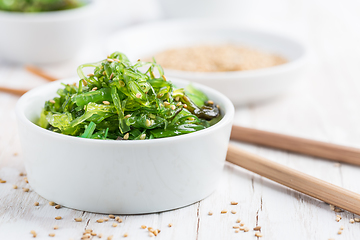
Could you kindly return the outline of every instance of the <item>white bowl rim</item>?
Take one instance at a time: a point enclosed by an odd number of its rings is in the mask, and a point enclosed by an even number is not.
[[[102,144],[108,144],[112,145],[123,144],[134,144],[138,145],[147,144],[155,144],[160,143],[165,141],[168,142],[180,140],[182,139],[185,140],[190,137],[200,136],[208,133],[222,127],[227,124],[232,123],[235,111],[233,103],[223,94],[209,87],[205,86],[201,84],[191,82],[195,87],[200,86],[201,90],[203,88],[205,93],[210,93],[217,96],[221,99],[221,104],[223,104],[226,111],[222,119],[217,123],[205,129],[190,133],[177,136],[163,138],[153,139],[122,141],[113,140],[91,139],[77,137],[58,133],[42,128],[31,121],[25,116],[24,110],[24,106],[25,102],[33,96],[38,95],[42,92],[49,89],[53,89],[57,86],[60,87],[60,83],[71,83],[78,82],[80,79],[73,77],[75,78],[67,78],[58,80],[35,88],[22,95],[18,101],[16,105],[15,112],[18,120],[25,124],[27,127],[53,138],[60,139],[83,142]],[[177,82],[190,83],[190,81],[175,78],[171,78],[170,81],[174,80]]]
[[[72,18],[79,18],[83,16],[83,14],[89,14],[93,12],[88,10],[94,10],[98,2],[93,0],[89,0],[85,5],[76,8],[61,10],[54,11],[34,12],[14,12],[10,11],[0,10],[0,19],[10,20],[15,21],[32,21],[36,22],[49,21],[58,21],[59,19],[68,20]]]
[[[301,52],[300,56],[283,64],[271,67],[252,70],[217,72],[196,72],[179,70],[164,68],[167,74],[178,78],[195,79],[217,79],[221,78],[225,79],[255,77],[267,76],[276,73],[296,69],[304,64],[307,60],[309,54],[305,43],[289,35],[282,32],[277,32],[251,27],[237,23],[228,19],[206,18],[191,18],[187,19],[158,20],[143,24],[141,24],[126,28],[116,33],[109,38],[110,46],[112,45],[112,39],[116,39],[125,34],[140,31],[145,28],[156,27],[165,27],[170,26],[174,28],[178,26],[184,26],[188,25],[192,26],[196,25],[209,26],[216,28],[231,29],[235,29],[239,31],[261,34],[280,39],[290,42],[295,45]]]

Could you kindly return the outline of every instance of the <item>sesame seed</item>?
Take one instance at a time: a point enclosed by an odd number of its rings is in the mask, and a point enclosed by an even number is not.
[[[175,105],[178,107],[182,105],[181,104],[183,103],[179,102]]]
[[[0,180],[0,183],[6,183],[6,180]]]
[[[27,178],[26,176],[24,179],[24,180],[26,183],[30,183],[29,182]]]
[[[12,155],[17,156],[19,154],[16,152]]]
[[[50,233],[49,235],[50,237],[54,237],[55,235],[55,233]]]
[[[23,188],[24,193],[25,192],[29,192],[29,188]]]
[[[132,116],[129,114],[125,116],[124,115],[124,119],[126,119]]]
[[[108,221],[110,219],[105,217],[104,218],[103,217],[104,221]]]
[[[136,98],[141,98],[142,94],[140,93],[136,93]]]
[[[120,218],[119,217],[117,221],[120,223],[122,223],[124,221]]]
[[[210,104],[214,104],[215,103],[211,100],[206,101]]]
[[[93,73],[90,73],[86,75],[90,77],[93,76],[95,75]]]
[[[177,103],[180,99],[178,95],[176,98],[175,96],[175,101],[177,101]]]
[[[56,205],[55,202],[51,201],[49,203],[50,206],[55,206]]]
[[[111,219],[115,219],[115,216],[113,215],[109,215],[110,220]]]
[[[129,133],[126,133],[123,138],[125,140],[127,140],[129,137]]]
[[[355,223],[356,222],[360,222],[360,219],[358,218],[354,218]]]
[[[262,233],[258,232],[256,232],[255,235],[257,237],[263,237]]]
[[[170,105],[170,103],[168,102],[164,102],[164,106],[167,107],[171,106]]]
[[[114,62],[114,60],[113,59],[109,59],[108,57],[107,61],[110,62]]]
[[[34,205],[35,206],[39,206],[39,202],[35,202]]]
[[[58,209],[62,207],[60,205],[56,205],[55,208]]]
[[[61,220],[63,218],[60,216],[55,217],[56,220]]]
[[[236,214],[236,211],[234,210],[231,211],[232,214]]]
[[[128,237],[128,233],[126,233],[122,236],[127,237]]]
[[[239,202],[231,201],[231,205],[237,205],[238,203]]]
[[[239,226],[239,230],[244,231],[245,227],[241,226],[240,228]]]
[[[102,219],[98,219],[97,222],[99,223],[103,223],[105,221]]]
[[[344,230],[344,226],[342,226],[341,225],[340,230]]]
[[[211,215],[209,216],[213,215],[213,212],[212,211],[209,211],[208,215]]]
[[[13,189],[17,189],[19,187],[17,185],[13,185]]]
[[[73,219],[77,222],[82,222],[82,218],[75,218]]]
[[[239,229],[240,227],[241,226],[234,225],[233,228],[235,229]]]
[[[32,230],[29,232],[33,235],[34,239],[37,235],[37,233],[33,230]]]
[[[340,215],[336,215],[336,217],[341,219],[342,217]]]
[[[175,105],[172,105],[169,107],[173,110],[175,110],[176,109]]]
[[[227,210],[222,210],[221,212],[222,214],[227,213]]]
[[[99,237],[97,238],[102,238],[103,234],[101,234],[101,233],[97,235]]]
[[[108,105],[110,105],[110,102],[108,101],[103,101],[103,104]]]
[[[54,104],[56,102],[52,99],[50,99],[49,102]]]
[[[342,231],[340,229],[338,232],[338,235],[341,235],[342,233]]]
[[[149,119],[146,119],[145,125],[148,127],[152,126],[151,125],[151,123]]]
[[[120,60],[118,59],[112,59],[115,61],[120,63]]]
[[[146,226],[145,225],[141,225],[142,230],[143,229],[146,229]]]
[[[149,236],[152,237],[154,237],[154,234],[150,232],[149,231]]]
[[[237,219],[236,222],[236,223],[240,223],[241,221],[241,219]]]
[[[352,224],[355,222],[354,219],[350,219],[349,222]]]
[[[239,233],[239,230],[237,229],[236,228],[235,233]]]
[[[148,227],[148,231],[152,232],[153,230],[153,228],[152,227]]]
[[[94,231],[90,229],[86,229],[85,232],[86,233],[90,233]]]
[[[186,108],[187,108],[187,104],[184,104],[183,107]]]
[[[158,230],[154,230],[154,231],[151,232],[156,236],[158,235]]]
[[[91,236],[96,236],[97,234],[93,232],[89,234],[91,234]]]
[[[54,228],[54,230],[56,230],[60,227],[56,225],[52,228]]]
[[[248,232],[249,230],[248,226],[247,228],[246,226],[244,229],[244,232]]]
[[[113,222],[112,227],[117,227],[119,225],[115,223],[114,224]]]
[[[256,226],[253,230],[257,231],[260,230],[261,230],[261,226]]]
[[[112,73],[109,78],[110,80],[114,77],[114,73]]]
[[[168,227],[172,227],[173,225],[174,224],[170,223],[169,222]]]
[[[145,140],[146,136],[146,134],[143,134],[140,136],[140,140]]]
[[[343,212],[343,210],[339,208],[337,208],[333,211],[338,212]]]
[[[91,89],[93,90],[91,91],[95,91],[99,88],[95,87]]]
[[[240,223],[240,226],[244,226],[245,224],[244,223]]]
[[[19,175],[20,176],[25,176],[27,175],[21,172]]]
[[[107,237],[107,240],[112,240],[113,239],[113,235],[111,235]]]

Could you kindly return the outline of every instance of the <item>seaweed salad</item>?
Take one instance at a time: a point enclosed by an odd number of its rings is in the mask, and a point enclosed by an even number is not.
[[[165,78],[163,69],[156,61],[150,62],[137,61],[133,65],[125,54],[118,52],[114,52],[105,59],[99,62],[80,65],[77,71],[80,78],[78,84],[62,84],[63,88],[57,90],[58,97],[46,101],[39,120],[38,125],[51,131],[68,135],[85,138],[121,140],[140,140],[170,137],[195,132],[207,128],[216,123],[221,119],[220,107],[212,101],[202,92],[190,85],[185,88],[177,88]],[[94,72],[86,75],[82,70],[87,67],[94,67]],[[141,71],[138,69],[146,69]]]

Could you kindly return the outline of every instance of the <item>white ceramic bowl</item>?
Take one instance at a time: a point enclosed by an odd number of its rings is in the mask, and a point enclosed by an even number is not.
[[[206,129],[194,133],[168,138],[148,140],[128,141],[119,141],[84,139],[51,132],[36,125],[32,122],[38,117],[45,101],[54,97],[61,82],[68,83],[73,83],[78,81],[74,78],[54,82],[34,89],[22,96],[16,105],[16,111],[26,170],[30,186],[39,194],[45,198],[67,207],[94,212],[122,214],[136,214],[163,211],[185,206],[200,200],[212,193],[215,189],[223,168],[234,114],[234,108],[230,100],[222,94],[205,86],[193,84],[198,88],[206,93],[212,100],[220,105],[224,117],[220,122]],[[179,87],[187,86],[188,82],[174,79],[170,79]]]
[[[215,72],[209,73],[178,71],[169,69],[165,69],[166,76],[175,77],[200,83],[211,87],[220,91],[230,98],[237,105],[263,100],[276,95],[285,91],[299,79],[304,71],[306,59],[306,48],[298,41],[289,37],[278,34],[257,30],[249,29],[240,26],[232,22],[226,21],[204,19],[202,20],[179,20],[161,21],[137,26],[126,29],[110,37],[108,51],[110,52],[118,50],[125,52],[130,59],[135,61],[140,58],[148,57],[166,49],[201,44],[219,44],[226,43],[239,44],[270,52],[276,53],[286,58],[289,62],[278,66],[256,70],[225,72]]]
[[[92,21],[96,16],[94,13],[96,3],[90,0],[86,5],[75,9],[57,11],[34,13],[8,12],[0,10],[0,57],[8,61],[19,63],[46,63],[62,61],[72,58],[79,51],[89,35]]]

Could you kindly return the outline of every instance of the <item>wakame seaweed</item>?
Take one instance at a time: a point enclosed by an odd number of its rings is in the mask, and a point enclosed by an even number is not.
[[[0,0],[0,10],[15,12],[40,12],[55,11],[71,9],[80,7],[84,5],[83,1],[77,0]]]
[[[133,65],[125,55],[119,52],[115,52],[106,59],[96,63],[84,64],[78,67],[78,74],[81,79],[78,84],[63,84],[64,87],[57,91],[58,96],[46,102],[38,122],[39,126],[55,132],[85,138],[123,140],[139,140],[170,137],[190,133],[204,129],[218,122],[221,118],[219,106],[207,98],[205,94],[190,85],[185,88],[175,88],[171,82],[166,80],[162,67],[155,62],[137,62]],[[94,72],[86,76],[82,70],[86,67],[94,67]],[[142,72],[138,69],[146,67],[147,71]],[[158,73],[156,78],[155,71]]]

